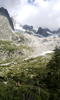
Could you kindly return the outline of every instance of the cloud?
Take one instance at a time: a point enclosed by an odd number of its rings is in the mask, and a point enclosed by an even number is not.
[[[19,0],[18,1],[17,3],[17,0],[0,0],[0,8],[2,6],[7,8],[10,9],[17,6],[20,2]]]
[[[6,8],[6,10],[7,8],[11,16],[16,16],[16,21],[22,23],[22,24],[26,24],[33,25],[35,27],[50,28],[48,29],[54,30],[58,29],[60,26],[60,0],[0,0],[0,7],[2,7],[2,6]]]

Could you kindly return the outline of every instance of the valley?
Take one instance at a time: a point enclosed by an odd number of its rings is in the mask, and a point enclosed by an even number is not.
[[[1,9],[0,7],[0,100],[60,100],[60,79],[59,81],[60,73],[60,41],[59,30],[53,32],[46,28],[46,29],[41,28],[41,27],[37,30],[34,29],[33,26],[25,25],[22,26],[22,25],[15,23],[14,24],[14,19],[11,19],[7,10],[2,7]]]

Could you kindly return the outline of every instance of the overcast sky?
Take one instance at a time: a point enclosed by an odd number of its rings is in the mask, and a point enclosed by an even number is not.
[[[15,16],[17,22],[20,22],[22,24],[26,24],[33,25],[35,28],[38,27],[36,28],[40,27],[44,28],[48,28],[52,30],[58,30],[56,29],[60,28],[60,0],[0,0],[0,7],[3,7],[7,9],[10,14],[10,16]]]

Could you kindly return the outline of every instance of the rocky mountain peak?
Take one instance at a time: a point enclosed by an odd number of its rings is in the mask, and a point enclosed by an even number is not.
[[[37,30],[33,29],[33,26],[25,25],[23,25],[23,29],[28,30],[33,32],[37,32],[35,31]]]
[[[60,33],[60,27],[57,32],[58,33]]]
[[[12,36],[14,28],[12,20],[10,17],[9,13],[8,12],[5,8],[1,7],[0,10],[0,39],[6,39],[4,40],[8,39],[8,40],[12,39]]]
[[[49,32],[50,32],[49,29],[43,29],[40,26],[38,30],[36,33],[42,35],[42,36],[47,37],[48,36],[51,35],[48,33]],[[48,31],[48,32],[47,31]]]
[[[7,18],[12,29],[14,30],[14,28],[12,20],[10,17],[9,13],[8,12],[5,8],[1,7],[0,10],[0,15],[7,17]]]

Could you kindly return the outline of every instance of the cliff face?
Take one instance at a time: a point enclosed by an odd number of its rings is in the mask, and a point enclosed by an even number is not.
[[[13,23],[9,15],[7,10],[2,7],[1,9],[0,7],[0,39],[8,39],[8,40],[12,38],[12,33],[14,32],[12,32],[14,29]]]
[[[49,35],[50,31],[49,29],[42,29],[40,26],[38,30],[36,33],[41,35],[45,37],[47,37],[51,35],[50,33]]]

